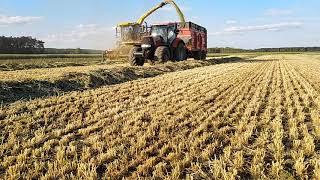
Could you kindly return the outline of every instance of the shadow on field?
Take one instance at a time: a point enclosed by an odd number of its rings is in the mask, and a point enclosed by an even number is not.
[[[61,78],[53,81],[45,80],[11,81],[0,82],[0,103],[5,105],[11,103],[21,100],[28,100],[45,97],[59,95],[68,92],[86,90],[108,85],[113,85],[139,79],[152,77],[171,72],[181,71],[194,68],[226,63],[249,62],[253,62],[256,60],[248,60],[237,57],[230,57],[226,58],[210,59],[200,61],[191,60],[173,63],[171,62],[164,64],[152,66],[138,67],[114,67],[107,69],[102,69],[85,73],[67,73]]]

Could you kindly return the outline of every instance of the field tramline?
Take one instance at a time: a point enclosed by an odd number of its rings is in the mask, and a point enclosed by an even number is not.
[[[0,176],[5,179],[32,178],[50,179],[54,178],[115,179],[159,178],[176,179],[264,179],[287,178],[320,179],[320,171],[320,58],[316,55],[282,55],[276,54],[262,56],[235,62],[202,67],[176,72],[169,73],[152,78],[142,79],[82,92],[73,92],[66,95],[14,103],[0,109]]]

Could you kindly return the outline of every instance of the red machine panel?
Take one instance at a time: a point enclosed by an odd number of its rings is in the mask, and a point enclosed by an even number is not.
[[[185,43],[189,51],[203,51],[207,52],[207,30],[203,27],[191,22],[187,22],[185,23],[178,23],[178,28],[180,31],[178,37],[182,39]]]

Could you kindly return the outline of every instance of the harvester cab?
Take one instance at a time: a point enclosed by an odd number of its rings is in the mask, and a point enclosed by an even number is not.
[[[119,43],[122,44],[138,44],[141,39],[142,34],[145,33],[145,28],[139,24],[135,23],[121,23],[123,24],[119,24],[116,29],[116,36],[119,40]]]
[[[120,23],[122,24],[118,24],[116,28],[117,48],[112,50],[106,50],[103,54],[103,60],[108,59],[112,59],[127,58],[129,52],[132,47],[132,46],[140,44],[141,38],[143,35],[147,34],[146,30],[148,29],[144,26],[137,23]]]

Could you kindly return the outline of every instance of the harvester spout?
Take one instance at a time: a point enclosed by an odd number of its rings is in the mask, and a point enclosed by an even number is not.
[[[140,18],[137,22],[138,24],[142,25],[146,18],[148,17],[156,11],[161,8],[169,4],[171,4],[175,9],[180,19],[180,22],[184,23],[185,21],[185,17],[181,10],[176,3],[172,0],[166,0],[163,2],[151,9],[146,13],[142,16]]]
[[[176,9],[176,13],[177,12],[180,19],[180,22],[185,23],[186,21],[185,22],[185,17],[183,13],[177,4],[172,0],[166,0],[164,1],[168,4],[170,4]]]

